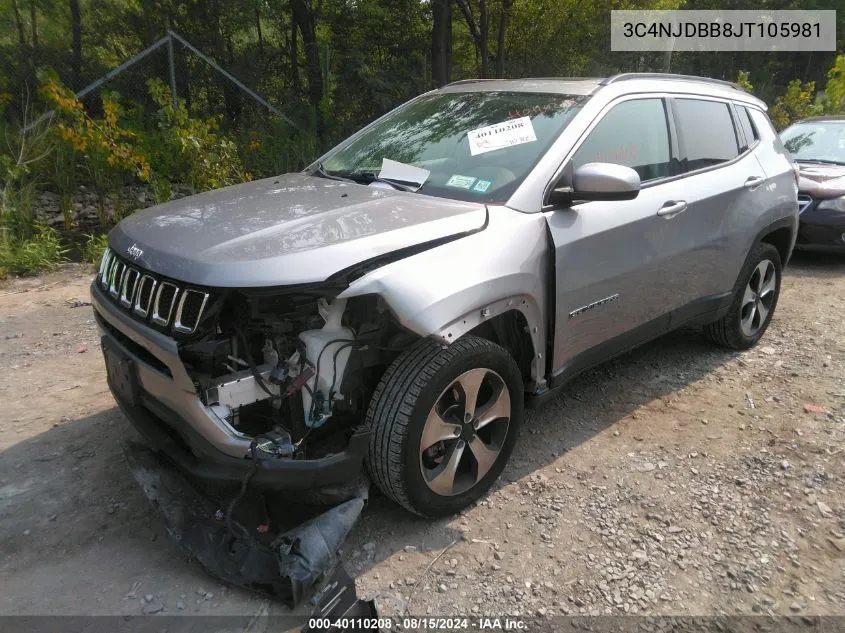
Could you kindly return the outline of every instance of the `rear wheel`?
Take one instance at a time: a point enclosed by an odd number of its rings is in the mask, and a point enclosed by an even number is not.
[[[755,345],[765,332],[773,316],[779,295],[782,272],[780,254],[772,244],[760,243],[754,247],[735,286],[733,300],[728,311],[721,319],[705,326],[705,333],[708,338],[721,345],[734,349],[747,349]]]
[[[455,513],[481,497],[501,473],[513,449],[523,415],[523,386],[519,370],[510,354],[498,345],[480,337],[466,336],[447,347],[427,339],[399,357],[386,372],[373,395],[366,417],[372,433],[367,465],[375,483],[387,496],[411,511],[424,516],[442,516]]]

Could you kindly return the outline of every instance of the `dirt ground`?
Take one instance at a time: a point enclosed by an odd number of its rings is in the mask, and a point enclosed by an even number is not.
[[[739,354],[711,347],[693,330],[675,333],[578,378],[559,399],[529,415],[513,459],[492,494],[459,517],[435,522],[417,519],[380,497],[372,500],[342,553],[363,595],[378,594],[383,613],[450,614],[845,614],[845,383],[845,258],[800,255],[789,266],[775,320],[758,348]],[[284,607],[219,584],[176,548],[126,468],[119,448],[124,439],[137,437],[108,394],[95,324],[87,300],[91,269],[74,266],[53,275],[0,283],[0,614],[140,614],[146,612],[220,614],[286,613]]]

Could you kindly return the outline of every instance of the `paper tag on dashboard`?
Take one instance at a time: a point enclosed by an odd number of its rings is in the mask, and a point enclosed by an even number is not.
[[[467,136],[471,155],[473,156],[500,149],[530,142],[537,140],[530,117],[527,116],[510,120],[497,124],[484,127],[468,132]]]

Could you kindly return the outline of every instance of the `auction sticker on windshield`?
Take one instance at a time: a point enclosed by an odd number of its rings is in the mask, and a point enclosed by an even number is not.
[[[480,128],[469,132],[468,137],[470,152],[473,156],[537,140],[530,117],[527,116]]]

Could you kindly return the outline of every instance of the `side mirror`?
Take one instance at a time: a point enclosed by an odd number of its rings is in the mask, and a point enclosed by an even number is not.
[[[595,162],[582,165],[575,170],[572,176],[572,187],[563,187],[554,189],[549,201],[554,203],[571,202],[575,200],[592,201],[612,201],[631,200],[638,196],[641,186],[640,178],[636,171],[628,167],[616,164]]]

